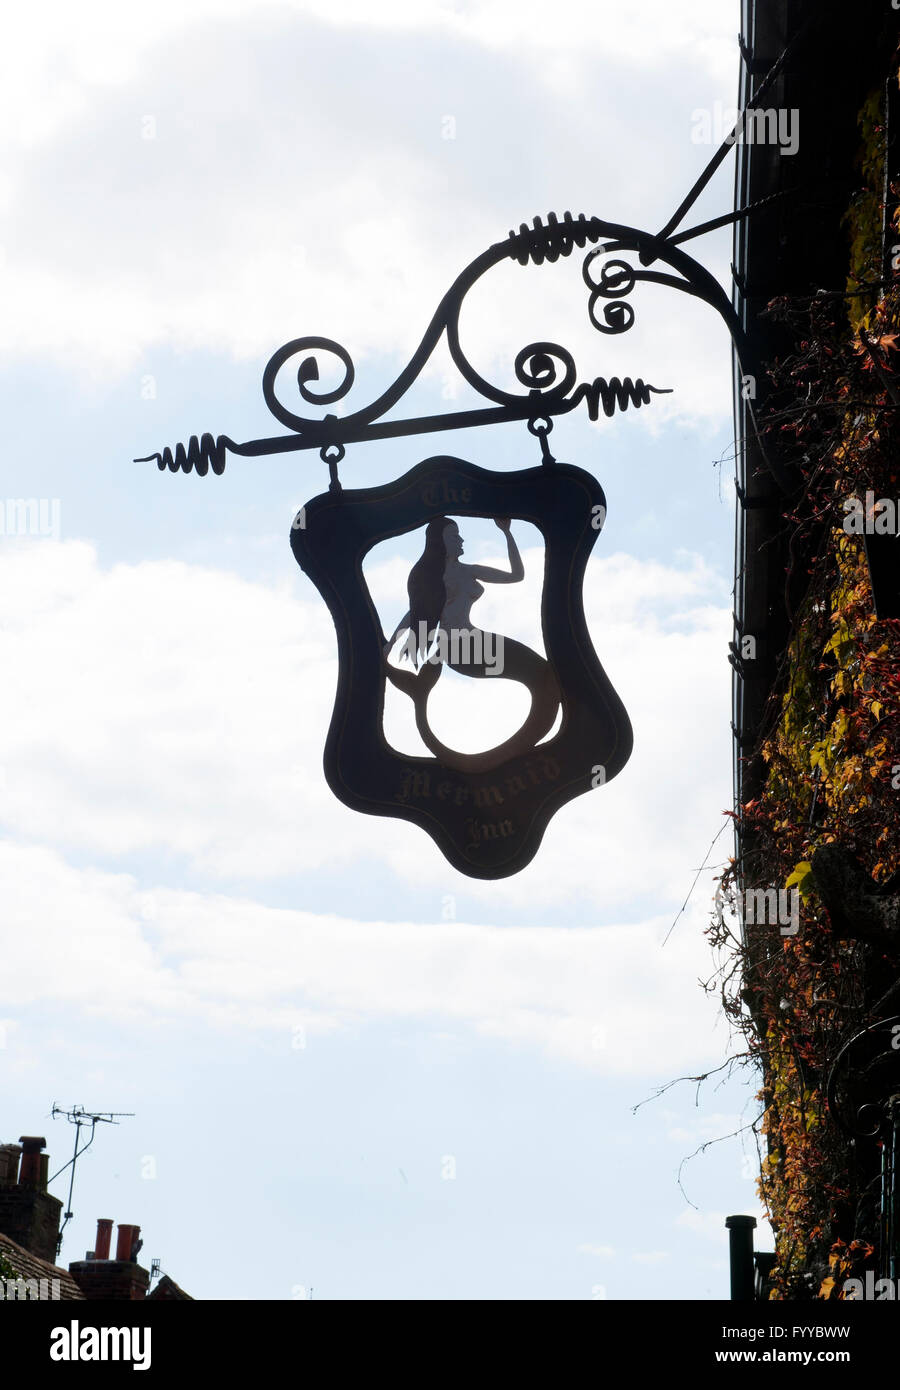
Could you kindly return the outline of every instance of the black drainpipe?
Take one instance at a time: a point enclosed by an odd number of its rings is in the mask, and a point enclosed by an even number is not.
[[[731,1301],[755,1301],[755,1273],[753,1243],[753,1231],[757,1224],[756,1217],[744,1215],[733,1215],[726,1218],[725,1226],[729,1230]]]

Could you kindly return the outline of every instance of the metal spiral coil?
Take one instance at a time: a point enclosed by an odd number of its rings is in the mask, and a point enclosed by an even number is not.
[[[640,378],[633,380],[629,376],[622,379],[614,376],[608,379],[599,376],[591,383],[583,383],[573,395],[573,402],[583,400],[587,403],[589,418],[593,421],[598,419],[601,405],[605,415],[611,418],[617,408],[622,411],[626,410],[629,404],[636,410],[651,403],[651,394],[671,394],[671,388],[659,388],[646,383]]]
[[[195,434],[190,437],[187,448],[181,443],[176,444],[174,452],[167,446],[161,451],[133,461],[138,462],[155,461],[160,471],[167,469],[173,472],[181,470],[188,473],[195,469],[200,476],[205,476],[211,466],[214,473],[220,475],[224,472],[227,448],[235,448],[228,436],[221,435],[216,438],[206,431],[199,439]]]
[[[548,213],[546,226],[539,217],[534,217],[532,228],[525,223],[521,224],[518,233],[510,231],[509,236],[510,253],[523,267],[530,260],[536,265],[542,265],[545,260],[552,263],[571,254],[576,247],[582,248],[589,242],[597,239],[596,218],[586,219],[583,213],[574,218],[567,210],[560,220],[554,212]]]

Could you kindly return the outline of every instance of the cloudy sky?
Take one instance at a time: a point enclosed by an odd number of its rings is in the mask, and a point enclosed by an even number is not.
[[[727,829],[666,945],[662,944],[730,804],[729,665],[733,515],[729,339],[710,309],[655,286],[635,293],[636,326],[622,339],[591,329],[579,258],[540,268],[500,265],[473,291],[460,322],[464,346],[479,370],[504,387],[524,343],[551,338],[574,352],[581,379],[629,374],[675,390],[645,409],[592,424],[583,409],[556,422],[554,452],[600,478],[610,509],[588,569],[584,602],[595,647],[635,726],[635,753],[618,779],[558,813],[534,862],[516,877],[490,884],[459,875],[415,826],[351,813],[326,788],[321,761],[338,672],[332,619],[288,548],[292,515],[328,482],[316,453],[230,460],[223,477],[175,476],[130,460],[208,429],[241,440],[282,432],[262,403],[261,371],[281,342],[310,333],[338,339],[358,372],[348,411],[374,400],[409,359],[440,297],[466,263],[523,221],[565,209],[658,230],[712,152],[696,140],[696,112],[735,101],[739,5],[715,0],[528,4],[509,0],[283,0],[164,0],[142,8],[91,1],[18,8],[0,64],[0,330],[4,431],[0,557],[0,768],[2,1141],[45,1133],[54,1171],[70,1155],[74,1132],[50,1105],[135,1112],[101,1133],[80,1165],[62,1262],[84,1256],[101,1215],[143,1226],[144,1252],[198,1298],[699,1299],[727,1296],[726,1213],[757,1211],[752,1140],[726,1139],[678,1171],[682,1158],[755,1118],[753,1077],[677,1088],[634,1111],[670,1079],[718,1066],[729,1053],[728,1028],[698,984],[715,969],[703,937]],[[441,450],[499,470],[536,465],[540,452],[523,425],[350,447],[340,470],[345,487],[383,483]],[[540,533],[514,521],[527,578],[480,600],[477,621],[539,645]],[[435,711],[449,735],[513,731],[521,711],[509,689],[458,690],[448,677]],[[364,573],[385,625],[400,619],[418,538],[373,550]],[[439,352],[403,407],[414,415],[477,402]],[[469,523],[467,559],[503,564],[503,541],[490,523]],[[727,163],[691,216],[698,222],[731,206]],[[728,233],[698,242],[697,255],[728,284]],[[387,733],[403,751],[417,751],[399,695],[386,713]],[[15,535],[13,498],[44,499],[37,524]]]

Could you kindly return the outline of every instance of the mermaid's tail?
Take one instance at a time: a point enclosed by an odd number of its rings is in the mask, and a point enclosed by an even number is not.
[[[483,662],[446,662],[452,669],[468,677],[516,680],[525,685],[531,694],[531,708],[525,721],[516,733],[495,748],[474,754],[461,753],[441,743],[430,728],[427,717],[427,701],[440,675],[441,665],[425,662],[418,672],[399,670],[386,662],[386,674],[393,684],[413,699],[417,729],[427,748],[447,767],[462,772],[487,772],[512,758],[530,752],[552,727],[561,702],[559,687],[551,666],[544,658],[521,642],[484,633],[482,650],[491,650],[503,653],[503,671],[493,675]]]

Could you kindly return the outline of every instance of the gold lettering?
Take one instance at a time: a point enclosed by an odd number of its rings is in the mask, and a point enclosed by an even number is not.
[[[473,790],[473,798],[476,806],[485,807],[491,805],[492,799],[494,804],[502,804],[503,797],[498,788],[494,785],[477,788]]]
[[[405,801],[411,798],[430,798],[430,773],[411,770],[407,770],[403,776],[400,790],[396,795],[396,800]]]

